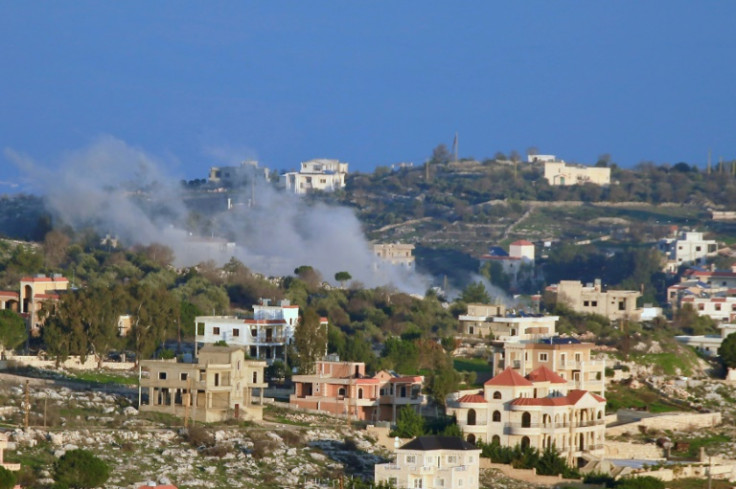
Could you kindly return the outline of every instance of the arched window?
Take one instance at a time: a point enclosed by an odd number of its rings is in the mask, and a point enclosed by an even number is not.
[[[342,387],[338,389],[338,396],[343,397],[344,397],[346,392],[345,388],[342,388]]]
[[[471,434],[470,433],[467,437],[467,441],[472,444],[475,444],[476,440],[475,435]]]
[[[493,422],[500,422],[501,420],[501,415],[500,411],[497,410],[493,412],[492,418]]]
[[[522,426],[523,428],[527,428],[531,427],[531,416],[529,412],[524,412],[522,415]]]
[[[363,390],[364,389],[360,388],[358,390],[358,399],[362,399],[363,397]]]
[[[500,436],[498,435],[494,435],[492,438],[492,444],[499,445],[500,445]]]
[[[521,441],[521,446],[522,450],[525,450],[529,448],[530,446],[530,441],[529,437],[525,436],[524,436]]]
[[[475,425],[476,423],[476,412],[473,408],[468,411],[467,418],[467,424],[470,425]]]
[[[255,372],[253,372],[253,383],[257,383],[258,382],[257,379],[258,375],[257,371]]]
[[[493,399],[501,399],[502,397],[501,392],[499,391],[495,391],[493,394]]]

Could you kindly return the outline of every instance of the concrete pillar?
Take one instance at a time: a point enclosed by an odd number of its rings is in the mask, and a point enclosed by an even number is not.
[[[149,405],[155,405],[156,403],[156,399],[154,396],[154,389],[153,387],[149,387]]]

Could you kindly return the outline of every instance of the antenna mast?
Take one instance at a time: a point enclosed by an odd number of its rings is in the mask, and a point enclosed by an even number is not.
[[[454,161],[456,162],[460,161],[458,159],[458,134],[456,131],[453,143],[453,147]]]

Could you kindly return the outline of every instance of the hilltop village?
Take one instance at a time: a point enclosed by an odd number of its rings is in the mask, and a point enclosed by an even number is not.
[[[406,162],[378,168],[373,174],[349,174],[348,164],[332,158],[303,161],[298,170],[277,174],[251,160],[230,167],[212,167],[207,178],[180,182],[178,188],[188,211],[177,246],[161,242],[132,243],[113,229],[75,228],[28,195],[2,198],[7,235],[0,243],[0,422],[0,487],[213,488],[490,488],[563,487],[688,488],[708,481],[718,489],[731,486],[736,477],[736,407],[736,253],[732,250],[736,162],[702,170],[682,164],[621,170],[606,155],[593,165],[569,164],[552,155],[502,155],[483,161],[453,158],[441,144],[423,166]],[[310,262],[296,263],[291,274],[269,275],[260,267],[283,267],[290,257],[239,255],[244,245],[224,224],[227,218],[288,201],[304,208],[352,207],[369,239],[363,247],[370,262],[334,256],[329,271]],[[270,247],[279,251],[285,219],[248,232],[274,235]],[[132,201],[148,203],[157,189],[124,190]],[[379,286],[367,286],[359,280],[376,275],[392,279]],[[207,258],[183,265],[182,250]],[[422,292],[401,287],[417,282],[426,286]]]

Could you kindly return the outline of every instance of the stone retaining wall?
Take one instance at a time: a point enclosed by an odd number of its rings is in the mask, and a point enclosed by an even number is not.
[[[643,418],[634,422],[607,428],[606,433],[607,436],[618,436],[625,433],[632,434],[636,434],[640,432],[639,426],[643,426],[647,429],[668,430],[692,430],[700,428],[709,428],[719,425],[722,421],[722,417],[721,413],[675,413]]]
[[[44,359],[37,356],[19,355],[8,355],[8,365],[26,366],[31,367],[48,369],[52,369],[56,368],[56,361],[52,359]],[[98,369],[98,363],[95,357],[91,355],[87,357],[85,362],[82,362],[79,356],[70,356],[64,362],[60,362],[59,367],[72,370],[84,370],[86,371]],[[103,369],[123,371],[131,370],[135,368],[135,362],[108,362],[106,361],[101,364]]]

